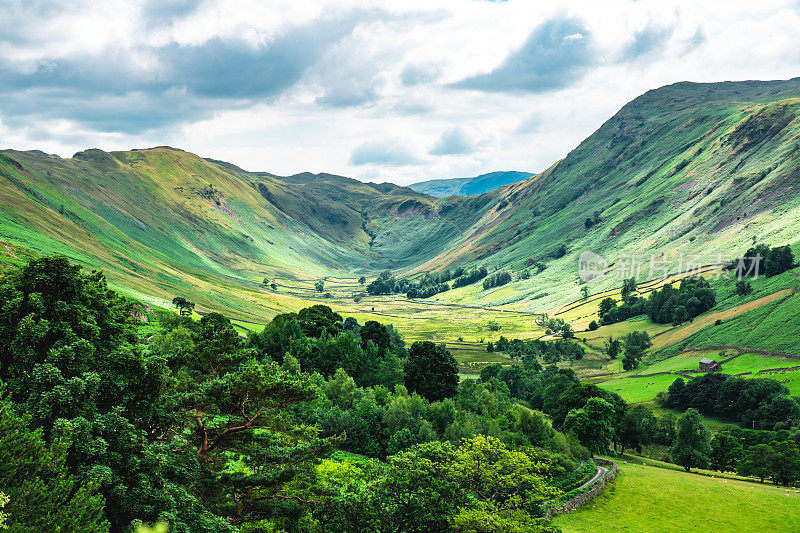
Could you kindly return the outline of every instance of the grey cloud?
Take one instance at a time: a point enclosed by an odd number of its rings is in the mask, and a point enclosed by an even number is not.
[[[324,96],[316,99],[316,102],[324,106],[331,107],[349,107],[363,105],[375,101],[378,97],[378,93],[374,84],[368,81],[353,79],[347,80],[342,80],[337,83],[331,84],[326,87]]]
[[[167,25],[193,14],[202,4],[204,0],[149,0],[143,5],[141,13],[145,23],[152,26]]]
[[[421,84],[435,81],[438,76],[438,68],[432,64],[410,64],[405,66],[401,74],[401,80],[403,84],[408,86]]]
[[[444,132],[429,153],[432,155],[454,155],[470,153],[474,150],[474,143],[460,128],[454,128]]]
[[[587,29],[577,20],[569,18],[553,18],[535,29],[521,48],[511,54],[504,62],[489,73],[468,78],[453,85],[458,88],[480,90],[490,92],[523,91],[536,93],[559,89],[569,85],[581,77],[595,57],[589,46],[590,36]]]
[[[526,134],[536,133],[541,130],[543,118],[542,114],[538,113],[533,113],[528,117],[522,120],[517,128],[517,133]]]
[[[215,38],[196,46],[173,43],[162,47],[135,46],[130,48],[103,50],[94,55],[40,61],[24,68],[8,59],[0,59],[0,116],[9,123],[22,118],[69,119],[106,131],[136,133],[182,121],[206,118],[221,108],[231,109],[276,97],[300,81],[305,74],[324,54],[327,47],[350,34],[360,21],[357,16],[326,18],[304,26],[288,29],[264,45],[254,46],[243,41]],[[156,66],[151,70],[141,70],[137,58],[148,58],[147,63]]]
[[[623,60],[633,60],[645,56],[662,49],[673,33],[675,26],[660,26],[650,24],[641,30],[636,32],[631,40],[624,48],[622,54]]]
[[[355,165],[378,164],[392,166],[399,166],[416,164],[421,162],[420,158],[409,148],[398,141],[368,141],[355,148],[351,154],[350,160],[350,164]]]

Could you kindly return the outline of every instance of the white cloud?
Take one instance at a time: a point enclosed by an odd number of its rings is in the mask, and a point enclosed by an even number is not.
[[[168,144],[253,169],[286,174],[307,170],[404,183],[430,178],[475,175],[495,170],[541,171],[563,156],[629,100],[650,89],[683,80],[786,79],[800,74],[798,3],[790,0],[730,1],[721,10],[718,4],[683,0],[652,2],[582,0],[565,4],[512,0],[505,2],[453,2],[449,0],[374,0],[366,9],[361,1],[158,0],[61,3],[45,0],[0,4],[4,30],[0,37],[0,137],[4,147],[35,148],[68,156],[89,146],[118,149]]]

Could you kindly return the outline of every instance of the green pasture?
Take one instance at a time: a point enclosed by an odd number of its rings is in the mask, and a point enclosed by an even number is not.
[[[553,523],[567,533],[625,532],[648,533],[706,531],[738,533],[776,531],[795,531],[800,519],[800,495],[799,491],[749,481],[711,477],[629,462],[620,464],[620,472],[616,480],[606,487],[601,496],[571,514],[556,516]]]

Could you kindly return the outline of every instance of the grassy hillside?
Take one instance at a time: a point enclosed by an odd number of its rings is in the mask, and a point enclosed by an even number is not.
[[[573,513],[556,517],[553,522],[566,533],[606,531],[611,532],[635,531],[645,533],[700,531],[735,532],[790,531],[800,518],[800,495],[797,491],[747,481],[709,477],[627,462],[620,465],[620,475],[606,488],[601,496]]]
[[[424,270],[443,264],[482,263],[519,272],[533,259],[546,262],[548,269],[515,287],[517,305],[531,311],[545,310],[578,297],[577,260],[583,250],[591,250],[605,257],[612,275],[591,284],[592,293],[611,289],[620,278],[612,279],[634,254],[643,262],[653,254],[671,264],[699,254],[696,260],[707,265],[744,250],[756,238],[774,245],[794,242],[799,238],[793,228],[800,217],[796,184],[800,178],[800,80],[785,81],[708,84],[681,83],[651,91],[632,101],[556,165],[531,179],[500,188],[501,200],[495,212],[456,246],[419,267]],[[567,254],[559,258],[553,252],[563,244]],[[645,264],[643,278],[649,277]]]
[[[346,273],[358,274],[415,262],[432,256],[491,206],[491,196],[475,199],[458,209],[435,205],[430,197],[390,184],[368,184],[332,175],[301,175],[281,179],[263,174],[251,174],[227,163],[206,160],[181,150],[163,147],[153,149],[108,153],[93,148],[66,160],[37,152],[4,151],[0,156],[0,238],[9,251],[1,256],[4,264],[18,264],[23,256],[61,253],[92,268],[106,268],[115,284],[146,300],[167,301],[175,294],[184,294],[202,305],[258,317],[262,322],[279,311],[306,306],[307,301],[284,295],[263,301],[261,282],[264,278],[307,279]]]
[[[544,334],[531,315],[546,311],[571,321],[578,331],[586,328],[603,296],[617,294],[627,259],[657,257],[672,268],[686,258],[704,265],[706,274],[756,240],[773,245],[796,242],[800,212],[796,183],[800,177],[800,80],[711,84],[681,83],[651,91],[632,101],[566,157],[538,175],[480,195],[436,198],[391,184],[364,183],[341,176],[307,173],[284,177],[246,171],[234,165],[166,147],[109,153],[91,149],[64,160],[38,152],[5,151],[0,158],[0,263],[17,264],[33,254],[63,253],[93,268],[106,268],[115,286],[152,303],[166,303],[177,293],[196,301],[201,309],[218,309],[256,327],[275,314],[321,300],[356,317],[384,317],[415,337],[474,342],[492,340],[486,322],[500,319],[507,335],[527,338]],[[790,274],[780,279],[755,283],[753,296],[736,300],[729,283],[716,286],[721,300],[713,312],[680,329],[634,321],[605,327],[589,336],[586,372],[602,373],[619,370],[599,356],[603,338],[635,329],[650,330],[658,351],[721,343],[735,333],[745,348],[795,352],[794,343],[774,325],[797,316],[795,309]],[[515,271],[513,283],[485,290],[480,282],[413,303],[398,297],[366,297],[356,278],[389,268],[399,275],[415,275],[449,266],[478,266]],[[584,249],[601,254],[608,263],[607,276],[589,283],[590,299],[582,303],[576,261]],[[648,290],[660,286],[645,262],[639,273]],[[314,281],[326,277],[328,298],[313,290]],[[277,282],[275,291],[260,283],[265,279]],[[718,312],[724,326],[712,328]],[[529,269],[529,280],[517,274]]]

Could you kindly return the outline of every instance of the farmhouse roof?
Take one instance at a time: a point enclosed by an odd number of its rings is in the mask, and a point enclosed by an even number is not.
[[[716,361],[708,358],[702,358],[699,362],[703,364],[716,363]]]

